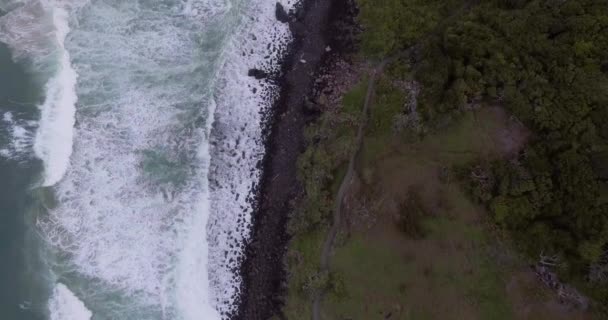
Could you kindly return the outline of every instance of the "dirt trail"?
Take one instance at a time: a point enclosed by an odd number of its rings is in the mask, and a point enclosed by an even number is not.
[[[329,230],[321,252],[320,267],[320,272],[325,273],[329,272],[331,253],[341,222],[344,196],[352,183],[355,172],[356,163],[360,153],[365,131],[369,117],[371,103],[375,87],[377,76],[381,74],[389,59],[384,59],[373,71],[368,84],[365,102],[363,106],[362,113],[363,117],[358,129],[356,140],[356,148],[351,156],[347,170],[334,201],[333,220],[332,225]],[[322,290],[314,295],[312,310],[312,320],[321,320],[321,304],[324,294]]]

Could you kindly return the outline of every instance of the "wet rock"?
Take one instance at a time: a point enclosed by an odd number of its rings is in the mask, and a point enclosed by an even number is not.
[[[267,78],[268,77],[268,73],[262,70],[253,68],[248,71],[248,76],[253,77],[258,80]]]
[[[283,23],[285,23],[289,22],[289,16],[282,5],[278,2],[276,4],[275,15],[277,20]]]

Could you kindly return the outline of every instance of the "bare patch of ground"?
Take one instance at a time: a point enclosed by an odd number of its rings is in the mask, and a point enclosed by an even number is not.
[[[548,292],[516,255],[498,241],[497,236],[485,219],[484,209],[472,203],[450,173],[450,168],[481,158],[507,157],[519,151],[529,137],[528,131],[499,107],[487,107],[465,115],[452,125],[415,143],[402,143],[398,137],[366,138],[365,147],[374,151],[365,154],[365,160],[350,194],[345,197],[346,218],[341,235],[342,239],[332,258],[331,272],[343,290],[329,293],[325,299],[322,319],[546,319],[587,319],[582,312],[566,309]],[[418,193],[424,215],[420,220],[423,236],[404,233],[398,223],[413,189]]]
[[[552,291],[539,285],[538,276],[532,271],[521,271],[513,273],[507,284],[506,290],[510,300],[514,307],[518,319],[532,320],[539,319],[545,319],[549,315],[556,320],[583,320],[592,319],[589,315],[581,312],[568,305],[563,304],[557,299]]]

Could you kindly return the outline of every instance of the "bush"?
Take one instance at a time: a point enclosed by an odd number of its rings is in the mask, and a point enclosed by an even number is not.
[[[558,1],[548,0],[496,0],[469,2],[467,12],[449,12],[465,3],[457,1],[388,0],[384,1],[361,0],[361,19],[366,28],[363,38],[364,47],[370,55],[383,56],[409,47],[415,43],[420,45],[415,55],[414,75],[422,88],[418,101],[420,115],[428,124],[482,103],[502,104],[533,131],[535,139],[517,158],[493,163],[486,181],[472,179],[470,190],[489,208],[496,223],[509,230],[525,251],[536,258],[540,250],[553,251],[566,259],[568,277],[584,281],[591,265],[608,242],[608,204],[601,197],[600,185],[605,183],[605,168],[597,162],[599,150],[608,150],[608,31],[608,2],[601,0]],[[417,234],[419,226],[415,223],[424,213],[414,194],[403,206],[400,226],[408,233]]]
[[[422,200],[419,189],[411,188],[408,192],[407,197],[399,206],[399,213],[397,223],[402,232],[409,237],[416,239],[424,237],[425,233],[422,223],[423,218],[427,216],[427,213]]]

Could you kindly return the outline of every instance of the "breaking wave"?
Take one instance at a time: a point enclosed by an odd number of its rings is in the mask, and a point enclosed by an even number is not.
[[[49,301],[49,309],[52,310],[50,320],[90,320],[92,316],[91,311],[87,309],[83,302],[78,299],[65,285],[58,283],[54,289],[50,300]]]
[[[38,123],[24,127],[14,124],[12,149],[0,150],[0,156],[31,148],[44,164],[43,186],[51,186],[54,198],[37,220],[45,257],[53,275],[53,289],[47,306],[51,320],[68,319],[224,319],[235,310],[241,280],[237,271],[243,255],[243,243],[248,239],[255,189],[260,177],[259,163],[264,153],[262,134],[264,115],[276,97],[277,85],[246,76],[251,67],[277,71],[277,61],[290,38],[288,27],[275,21],[275,1],[255,0],[179,0],[157,1],[87,0],[32,0],[0,3],[0,8],[9,12],[0,18],[0,40],[10,45],[15,60],[26,61],[47,83]],[[5,114],[3,121],[12,122],[11,114]],[[280,1],[288,8],[294,5],[288,1]]]
[[[76,87],[77,75],[71,65],[69,54],[65,47],[65,40],[69,31],[68,20],[68,12],[61,8],[51,8],[51,12],[57,51],[57,68],[56,73],[47,83],[44,103],[40,106],[41,117],[34,145],[35,154],[43,161],[45,169],[44,186],[51,186],[59,182],[68,169],[70,156],[72,152],[73,136],[73,130],[76,110],[75,105],[77,100]]]

